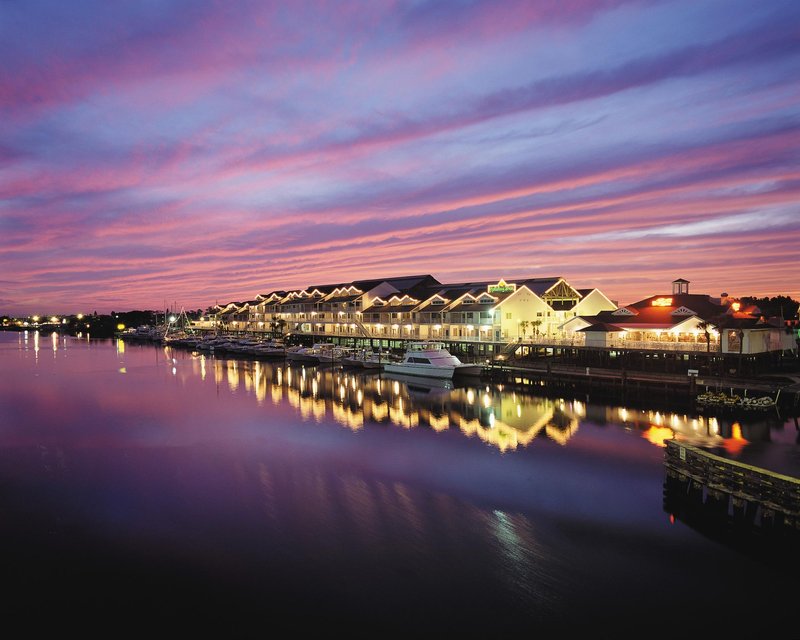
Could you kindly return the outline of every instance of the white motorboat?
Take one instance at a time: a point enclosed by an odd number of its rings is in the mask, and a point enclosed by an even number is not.
[[[283,358],[288,354],[285,346],[282,342],[272,341],[259,343],[253,350],[253,355],[254,355],[266,358]]]
[[[286,352],[287,359],[291,362],[295,362],[305,364],[329,364],[341,359],[341,351],[332,343],[316,343],[309,347],[302,348],[295,350],[290,350]]]
[[[462,363],[457,357],[449,353],[442,342],[426,341],[410,343],[401,362],[384,364],[384,370],[388,373],[423,376],[437,378],[451,379],[456,375],[480,375],[483,369],[482,365]]]

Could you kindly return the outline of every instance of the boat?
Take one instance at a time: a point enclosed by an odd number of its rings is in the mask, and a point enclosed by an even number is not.
[[[272,341],[264,342],[260,343],[253,348],[253,355],[265,358],[283,358],[286,356],[287,352],[285,345],[281,342],[272,340]]]
[[[336,361],[341,360],[342,354],[341,350],[333,343],[315,343],[310,347],[306,347],[295,350],[288,350],[286,353],[287,359],[291,362],[295,362],[303,364],[330,364]]]
[[[166,331],[164,327],[146,325],[142,325],[134,329],[129,329],[117,334],[120,339],[133,341],[161,341],[164,337]]]
[[[438,378],[451,379],[456,375],[480,375],[483,369],[482,365],[462,363],[457,357],[449,353],[442,342],[430,341],[410,342],[401,362],[384,364],[384,372]]]
[[[729,395],[723,392],[716,392],[709,391],[697,395],[695,399],[696,403],[699,407],[732,408],[757,409],[769,409],[777,406],[776,400],[768,396],[754,397],[741,397],[736,394]]]
[[[368,351],[362,350],[352,352],[343,355],[341,362],[343,366],[348,367],[377,370],[382,368],[384,364],[390,361],[389,355],[378,352]]]

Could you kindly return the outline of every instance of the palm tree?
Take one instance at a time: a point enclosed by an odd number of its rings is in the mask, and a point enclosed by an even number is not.
[[[522,320],[520,323],[520,327],[522,334],[523,338],[525,337],[527,330],[527,329],[531,323],[527,320]]]
[[[273,316],[273,319],[270,324],[271,329],[275,333],[279,333],[283,335],[286,324],[286,321],[282,318]]]
[[[738,365],[737,369],[740,376],[742,375],[742,366],[743,346],[744,330],[740,327],[736,329],[736,334],[739,340],[739,344]]]
[[[707,352],[710,353],[710,347],[711,329],[716,328],[711,322],[707,321],[703,321],[697,324],[698,329],[704,331],[707,344]]]
[[[538,332],[538,328],[542,325],[543,321],[541,320],[535,320],[531,322],[532,328],[533,328],[534,336],[537,336],[539,331]]]

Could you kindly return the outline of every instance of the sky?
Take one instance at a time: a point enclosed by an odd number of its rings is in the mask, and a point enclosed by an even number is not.
[[[621,305],[671,290],[672,279],[687,278],[691,293],[800,296],[800,3],[795,0],[547,0],[430,0],[303,2],[167,0],[112,2],[105,0],[3,0],[0,11],[0,313],[20,315],[182,307],[189,309],[254,298],[259,292],[427,272],[443,282],[562,276],[576,288],[598,288]]]

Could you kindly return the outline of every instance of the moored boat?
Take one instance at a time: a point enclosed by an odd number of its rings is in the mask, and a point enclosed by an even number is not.
[[[295,362],[305,364],[328,364],[341,359],[341,353],[333,343],[315,343],[310,347],[306,347],[295,350],[290,350],[286,352],[287,359],[291,362]]]
[[[456,375],[480,375],[483,369],[482,365],[462,363],[459,358],[449,353],[442,342],[430,341],[410,342],[401,362],[384,364],[384,370],[388,373],[394,373],[438,378],[451,379]]]
[[[343,366],[350,367],[376,370],[382,368],[384,364],[390,361],[389,355],[378,352],[374,352],[363,349],[343,355],[341,362]]]

